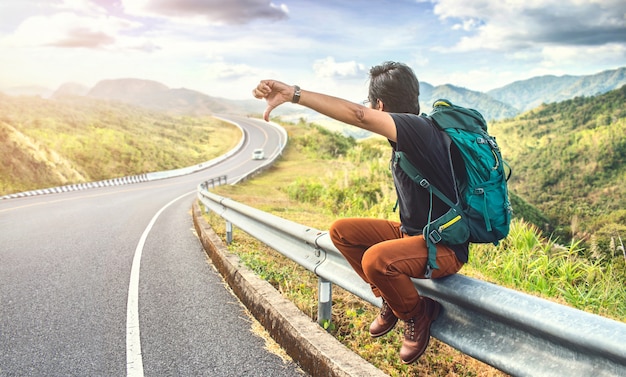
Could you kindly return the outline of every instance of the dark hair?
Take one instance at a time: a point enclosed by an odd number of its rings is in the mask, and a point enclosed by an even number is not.
[[[375,107],[377,99],[383,101],[385,111],[397,113],[409,113],[420,114],[419,98],[419,82],[412,69],[403,63],[387,61],[370,69],[369,99]]]

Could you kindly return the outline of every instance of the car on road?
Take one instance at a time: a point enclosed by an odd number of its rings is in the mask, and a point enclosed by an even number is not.
[[[264,159],[264,153],[263,149],[262,149],[258,148],[260,149],[255,149],[252,154],[252,159],[255,160],[260,160]]]

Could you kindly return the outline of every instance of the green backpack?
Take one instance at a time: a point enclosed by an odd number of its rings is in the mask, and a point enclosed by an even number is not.
[[[436,262],[436,244],[440,242],[449,245],[461,244],[469,241],[475,243],[491,243],[495,245],[508,235],[512,211],[508,195],[507,182],[512,172],[504,160],[494,138],[487,133],[487,125],[482,115],[476,110],[453,105],[449,100],[441,99],[434,102],[432,112],[426,116],[434,121],[437,126],[447,133],[460,152],[464,162],[468,180],[460,182],[454,177],[457,190],[457,198],[449,199],[427,181],[405,156],[403,152],[395,152],[394,161],[410,178],[430,192],[430,207],[427,226],[422,231],[428,247],[428,262],[425,276],[430,279],[433,269],[438,269]],[[433,194],[449,206],[450,210],[439,218],[432,220],[432,202]],[[508,171],[508,175],[505,171],[505,164]],[[451,163],[450,150],[448,154]]]

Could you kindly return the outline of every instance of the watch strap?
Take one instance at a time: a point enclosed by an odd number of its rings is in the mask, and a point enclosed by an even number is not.
[[[301,94],[301,90],[299,86],[298,85],[294,85],[294,92],[292,100],[292,103],[298,103],[300,99]]]

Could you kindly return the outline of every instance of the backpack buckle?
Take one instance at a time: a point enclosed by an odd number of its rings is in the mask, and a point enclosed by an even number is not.
[[[440,234],[437,230],[433,230],[429,232],[428,236],[431,242],[435,244],[439,243],[442,239],[441,235]]]
[[[430,184],[426,179],[422,179],[419,183],[420,186],[424,188],[428,188],[430,185]]]

